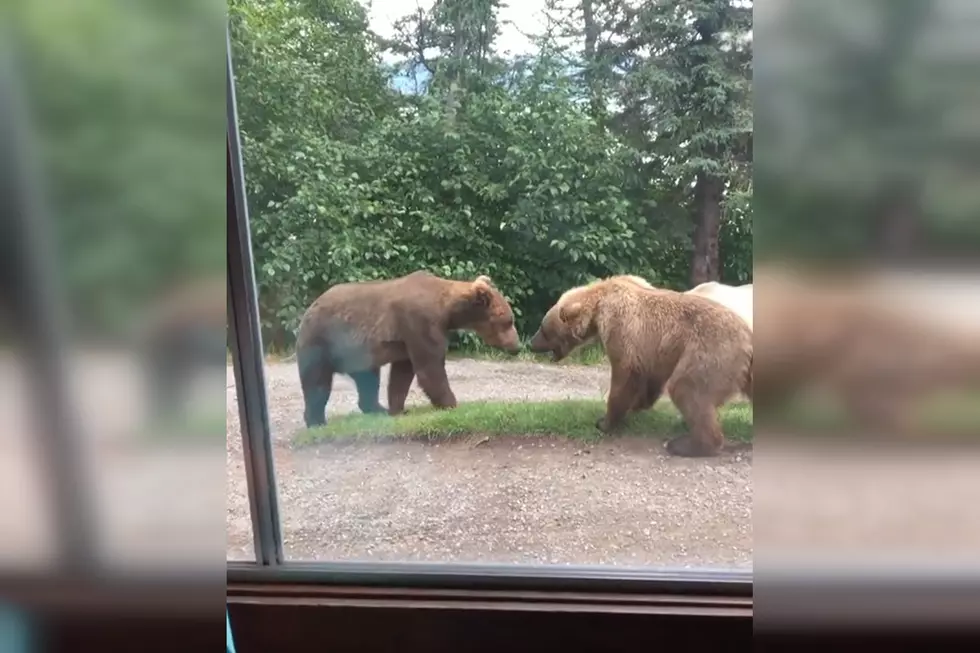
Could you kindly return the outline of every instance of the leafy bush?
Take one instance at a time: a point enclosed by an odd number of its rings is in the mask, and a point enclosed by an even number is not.
[[[686,287],[691,257],[687,229],[660,228],[648,217],[660,182],[645,175],[640,153],[614,132],[601,127],[580,98],[574,80],[554,56],[479,68],[490,72],[469,74],[462,89],[444,80],[422,95],[406,96],[391,90],[390,67],[382,65],[379,43],[367,31],[364,9],[353,0],[279,1],[238,0],[232,3],[232,30],[247,187],[262,320],[266,342],[274,348],[289,348],[303,311],[326,288],[340,282],[388,278],[423,269],[444,277],[465,279],[488,273],[512,302],[520,332],[530,334],[558,295],[571,286],[614,273],[634,273],[666,286]],[[724,275],[742,281],[751,271],[751,232],[746,202],[729,214],[722,238],[730,261]]]

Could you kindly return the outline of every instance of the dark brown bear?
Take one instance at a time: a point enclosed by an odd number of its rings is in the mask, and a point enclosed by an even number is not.
[[[149,387],[149,401],[154,419],[164,420],[175,414],[187,396],[187,383],[197,371],[223,369],[226,364],[227,338],[227,285],[225,277],[198,280],[176,287],[161,295],[150,307],[136,335],[139,355],[147,376]]]
[[[514,354],[520,349],[511,306],[486,275],[471,281],[447,280],[421,270],[406,276],[389,280],[339,284],[327,290],[308,308],[300,324],[297,346],[297,358],[305,406],[305,422],[308,427],[326,424],[325,409],[331,392],[333,375],[337,372],[351,376],[357,387],[359,409],[365,413],[378,413],[387,410],[379,403],[380,367],[391,364],[388,392],[388,414],[395,415],[402,412],[413,380],[417,378],[419,385],[434,406],[441,408],[455,408],[457,400],[450,387],[445,368],[449,331],[472,330],[488,345]]]
[[[688,425],[690,434],[671,439],[666,446],[669,453],[681,456],[711,456],[720,452],[724,441],[716,410],[740,391],[751,397],[752,331],[736,313],[710,300],[700,296],[653,288],[633,277],[617,276],[566,292],[548,312],[530,344],[532,352],[551,352],[557,362],[580,346],[598,340],[602,344],[611,364],[612,372],[606,415],[595,424],[600,431],[611,432],[619,427],[628,413],[652,408],[665,389]]]

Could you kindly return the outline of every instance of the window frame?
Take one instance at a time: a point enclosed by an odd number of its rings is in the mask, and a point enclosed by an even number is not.
[[[502,592],[518,603],[530,604],[543,599],[543,592],[552,600],[617,606],[630,605],[702,614],[704,609],[730,609],[743,616],[752,614],[753,577],[752,570],[631,568],[612,566],[558,566],[525,564],[399,563],[287,561],[284,555],[267,407],[263,351],[252,253],[235,90],[230,31],[226,27],[227,133],[228,323],[243,445],[254,545],[255,561],[226,561],[229,600],[248,601],[263,596],[304,601],[343,596],[342,587],[368,600],[409,596],[405,591],[415,591],[415,600],[486,600],[490,594],[500,600]]]
[[[84,574],[100,562],[94,518],[94,500],[81,459],[75,404],[67,382],[66,353],[68,349],[67,324],[63,310],[64,297],[57,270],[56,244],[52,236],[44,176],[37,156],[30,102],[20,74],[20,54],[16,35],[6,34],[13,41],[0,62],[0,174],[0,210],[0,214],[9,214],[7,241],[19,245],[3,251],[13,279],[19,273],[24,289],[4,288],[15,309],[11,313],[14,336],[26,349],[26,367],[33,401],[45,400],[34,408],[38,417],[38,455],[50,497],[49,508],[55,534],[57,570],[71,574]]]

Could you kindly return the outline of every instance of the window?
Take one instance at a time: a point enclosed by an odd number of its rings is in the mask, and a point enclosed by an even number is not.
[[[0,442],[4,498],[0,560],[6,579],[31,579],[50,589],[70,574],[71,581],[96,592],[107,578],[131,580],[135,574],[166,575],[169,581],[191,569],[196,584],[219,582],[212,556],[224,548],[224,523],[213,521],[225,506],[220,443],[224,430],[218,402],[225,373],[224,247],[220,238],[220,174],[212,163],[223,120],[210,101],[220,101],[222,68],[206,38],[183,32],[186,25],[221,27],[224,15],[210,4],[193,15],[145,6],[119,13],[98,3],[78,3],[54,14],[50,2],[27,6],[10,28],[0,61],[0,209],[5,224],[0,285]],[[171,390],[195,400],[160,421]],[[212,280],[196,294],[176,289],[204,276]],[[178,58],[172,36],[182,33]]]
[[[694,441],[675,401],[703,372],[682,369],[673,402],[640,367],[612,382],[610,358],[587,320],[573,347],[547,326],[536,343],[532,337],[564,291],[615,275],[628,275],[609,290],[660,307],[661,296],[642,284],[686,292],[695,280],[721,279],[730,287],[751,283],[750,167],[734,146],[714,154],[726,172],[719,182],[693,164],[697,119],[683,117],[700,100],[689,91],[658,107],[630,92],[643,73],[619,70],[569,35],[527,40],[520,33],[544,30],[525,10],[445,2],[406,17],[346,0],[338,4],[237,0],[231,3],[229,110],[229,248],[230,346],[228,547],[230,561],[253,555],[256,564],[229,562],[231,576],[270,573],[287,579],[400,579],[409,584],[553,583],[567,587],[709,587],[728,594],[751,593],[751,408],[739,395],[738,379],[717,391],[732,395],[718,413],[726,441],[711,457],[690,455],[710,441],[711,422]],[[734,35],[751,31],[751,8],[728,8],[710,35],[686,16],[659,17],[674,26],[654,38],[676,41],[680,58],[698,56],[685,38],[709,38],[724,60],[718,71],[732,102],[714,121],[748,135],[746,60]],[[613,424],[603,423],[609,394],[633,396],[638,409]],[[681,59],[665,83],[693,86],[689,60]],[[631,129],[679,121],[681,126],[635,140]],[[751,326],[722,317],[733,338],[751,338]],[[710,225],[722,202],[732,203],[717,238]],[[617,34],[600,33],[601,48],[624,49]],[[655,57],[642,48],[623,54],[651,67]],[[693,246],[677,230],[697,217]],[[733,348],[728,364],[735,379],[742,356]],[[694,392],[687,416],[705,415]],[[669,294],[669,301],[689,305],[691,295]],[[669,346],[694,347],[679,333]]]

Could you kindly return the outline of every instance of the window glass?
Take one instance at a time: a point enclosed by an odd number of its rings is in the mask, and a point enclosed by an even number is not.
[[[0,54],[0,213],[11,218],[4,231],[0,384],[2,395],[3,548],[21,547],[31,557],[71,556],[86,572],[99,573],[99,564],[130,569],[211,568],[224,548],[224,529],[213,520],[225,505],[221,452],[226,310],[225,249],[221,168],[223,72],[214,39],[224,24],[224,7],[215,3],[180,4],[128,3],[124,9],[96,2],[62,4],[41,0],[20,11]]]
[[[393,2],[231,0],[230,30],[245,181],[264,355],[264,377],[285,559],[586,564],[751,568],[752,409],[745,396],[750,377],[752,274],[750,42],[753,9],[748,2],[521,2],[439,0],[408,8]],[[228,556],[249,552],[252,542],[237,404],[242,392],[228,388]]]

